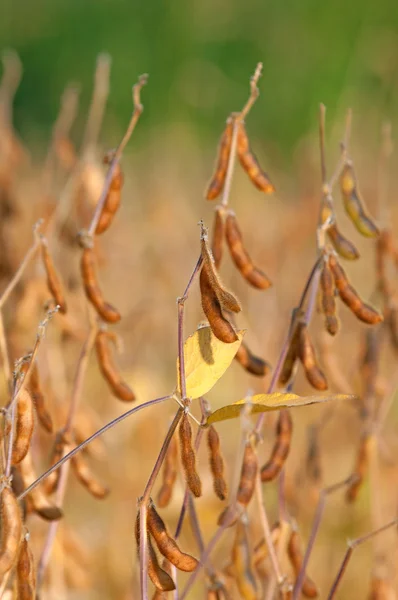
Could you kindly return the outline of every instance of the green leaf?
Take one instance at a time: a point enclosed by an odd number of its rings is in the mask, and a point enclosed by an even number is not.
[[[289,393],[273,393],[271,394],[260,394],[252,396],[248,402],[247,398],[244,399],[218,409],[209,415],[206,425],[230,419],[238,418],[247,404],[251,405],[250,415],[263,412],[278,410],[282,408],[291,408],[303,406],[335,400],[343,400],[354,399],[356,395],[333,394],[318,396],[301,397],[295,394]]]
[[[187,396],[194,399],[204,395],[211,389],[222,376],[230,365],[242,341],[245,331],[242,330],[237,333],[239,339],[235,342],[231,343],[225,343],[219,340],[212,332],[210,327],[206,326],[200,328],[185,341],[184,348],[186,383],[186,390]],[[177,358],[177,381],[179,382],[178,372],[179,366],[179,361]],[[178,391],[180,392],[178,383]]]

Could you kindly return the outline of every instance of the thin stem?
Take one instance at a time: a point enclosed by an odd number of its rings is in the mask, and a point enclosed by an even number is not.
[[[84,382],[90,356],[95,340],[97,334],[97,330],[96,326],[91,326],[86,340],[82,348],[78,363],[78,367],[76,372],[72,396],[65,425],[63,430],[65,434],[69,433],[71,431],[76,414],[79,402],[81,398],[83,389]]]
[[[152,489],[165,457],[171,440],[184,412],[183,408],[179,408],[170,426],[154,467],[149,478],[143,494],[140,500],[140,573],[141,599],[146,600],[148,595],[147,586],[148,556],[147,551],[147,530],[146,526],[147,508]]]
[[[303,559],[302,565],[294,586],[292,600],[296,600],[300,597],[301,591],[310,557],[322,519],[325,507],[327,497],[334,492],[351,483],[355,477],[351,476],[343,481],[323,489],[320,493],[316,509],[312,527],[309,539]]]
[[[180,600],[183,600],[188,597],[188,593],[195,582],[202,569],[204,568],[211,554],[216,546],[219,542],[223,534],[226,527],[230,525],[228,521],[227,523],[217,529],[213,537],[207,545],[206,549],[200,558],[200,563],[190,576],[183,591],[181,592]]]
[[[249,98],[240,113],[238,117],[239,120],[244,120],[247,115],[248,114],[259,95],[259,90],[257,86],[259,78],[261,77],[263,66],[263,62],[257,63],[255,71],[253,75],[250,80],[250,94]]]
[[[182,297],[179,297],[177,301],[178,305],[178,351],[179,367],[178,371],[179,381],[179,388],[181,393],[181,397],[183,401],[186,399],[186,386],[185,367],[184,344],[184,321],[185,301],[187,300],[190,289],[195,277],[200,270],[203,260],[202,255],[200,255],[194,268]]]
[[[34,366],[40,343],[44,336],[46,327],[54,314],[58,311],[58,306],[48,312],[44,320],[39,325],[35,344],[32,352],[29,358],[29,364],[22,381],[19,387],[14,389],[13,395],[7,410],[11,412],[11,427],[8,440],[8,447],[5,473],[6,477],[10,477],[12,462],[12,452],[14,440],[14,427],[16,412],[16,408],[19,396],[25,388],[28,383]]]
[[[279,586],[283,585],[284,579],[280,569],[278,560],[272,538],[272,535],[263,499],[262,492],[261,476],[259,471],[256,480],[256,489],[255,489],[259,511],[260,520],[268,550],[275,577]]]
[[[142,87],[147,83],[148,77],[146,74],[139,76],[138,82],[133,87],[133,99],[134,107],[131,119],[124,135],[119,145],[116,150],[113,158],[110,164],[101,195],[97,203],[95,211],[92,220],[88,229],[88,235],[93,236],[97,227],[108,193],[113,177],[115,169],[119,162],[125,147],[128,142],[143,111],[143,106],[140,100],[140,94]]]
[[[63,431],[66,436],[71,431],[79,402],[81,398],[89,359],[96,335],[96,328],[92,325],[84,344],[78,362],[73,387],[72,397],[69,407],[67,419]],[[49,562],[55,538],[58,530],[59,523],[57,520],[50,525],[39,563],[38,572],[38,590],[41,584]],[[61,468],[60,475],[55,498],[57,506],[61,508],[63,504],[67,486],[69,471],[69,463],[65,463]]]
[[[352,112],[349,108],[346,115],[345,129],[344,136],[342,141],[340,145],[341,149],[341,155],[338,163],[335,170],[330,179],[327,185],[330,193],[338,179],[343,168],[347,161],[349,140],[350,140],[351,130]]]
[[[221,202],[221,206],[225,209],[228,205],[233,175],[235,163],[237,146],[238,126],[238,119],[234,116],[229,117],[234,119],[232,137],[227,169]]]
[[[90,108],[83,139],[82,150],[84,155],[89,149],[93,149],[97,145],[100,130],[103,120],[107,100],[109,93],[109,81],[111,61],[111,57],[107,54],[100,54],[97,59],[94,86]]]
[[[356,547],[367,541],[373,537],[379,534],[392,527],[397,525],[398,521],[396,518],[385,525],[362,536],[348,543],[349,546],[344,557],[338,572],[328,596],[326,600],[332,600],[335,596],[337,589],[340,584],[345,571],[352,554]]]
[[[0,310],[1,310],[23,275],[25,270],[29,264],[36,254],[40,247],[40,238],[37,232],[38,228],[41,224],[41,220],[35,224],[34,229],[34,242],[30,248],[27,252],[20,265],[18,269],[9,283],[7,287],[3,292],[0,298]]]
[[[98,437],[133,414],[143,409],[165,401],[172,397],[168,395],[166,396],[151,400],[133,408],[120,415],[108,423],[85,440],[68,453],[54,465],[46,471],[34,482],[18,496],[18,501],[22,500],[27,495],[53,472],[57,470],[66,462],[83,449]]]

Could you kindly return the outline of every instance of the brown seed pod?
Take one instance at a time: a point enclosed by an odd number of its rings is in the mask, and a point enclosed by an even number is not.
[[[303,322],[300,326],[300,333],[298,351],[298,355],[304,369],[306,377],[310,384],[316,389],[320,391],[325,391],[328,387],[327,381],[325,376],[319,367],[316,358],[315,351],[310,338],[307,326]]]
[[[177,476],[177,467],[178,447],[177,436],[173,434],[165,457],[162,474],[162,484],[157,497],[159,507],[162,508],[166,507],[170,502],[174,486]]]
[[[43,428],[49,433],[53,433],[53,424],[51,416],[47,408],[46,408],[44,396],[41,389],[38,368],[36,363],[34,363],[31,373],[28,385],[36,412],[39,421]]]
[[[71,460],[71,465],[78,480],[91,494],[93,496],[98,499],[104,499],[109,493],[109,489],[96,480],[81,453],[76,453]]]
[[[366,237],[377,237],[379,234],[379,229],[369,216],[366,211],[359,193],[357,185],[356,177],[352,163],[349,160],[345,165],[341,173],[340,180],[340,186],[345,209],[351,220],[359,232]]]
[[[207,443],[209,452],[210,466],[213,478],[213,487],[217,497],[221,500],[225,500],[228,494],[228,490],[224,475],[224,462],[221,451],[219,436],[214,426],[212,424],[207,431]]]
[[[169,596],[168,592],[160,591],[161,590],[156,590],[152,596],[152,600],[166,600],[170,597]],[[166,559],[164,558],[162,562],[162,569],[172,577],[172,570],[170,562]]]
[[[384,578],[375,576],[372,576],[369,597],[368,595],[367,600],[396,600],[396,595],[394,587],[391,582]]]
[[[121,316],[118,310],[104,300],[100,287],[99,287],[95,270],[95,261],[94,250],[91,248],[84,248],[81,260],[81,272],[86,295],[88,299],[92,304],[101,318],[106,322],[115,323],[120,320]]]
[[[134,392],[131,389],[122,379],[112,359],[110,347],[108,346],[109,333],[103,330],[98,332],[95,343],[98,363],[102,374],[107,382],[113,393],[118,399],[129,402],[136,399]]]
[[[252,561],[245,526],[239,521],[236,528],[236,534],[232,550],[232,558],[233,574],[241,597],[247,600],[257,600],[258,597],[256,580],[252,570]]]
[[[261,168],[256,157],[250,148],[249,142],[244,122],[240,121],[238,124],[237,151],[239,160],[241,165],[248,175],[253,184],[261,191],[267,194],[274,192],[275,189],[268,176]]]
[[[336,223],[334,221],[327,230],[327,233],[332,244],[336,252],[342,257],[348,260],[354,260],[359,259],[360,255],[357,249],[353,243],[343,236],[343,235],[339,230]]]
[[[34,511],[42,518],[49,521],[58,520],[63,516],[61,509],[50,502],[45,494],[41,485],[38,485],[29,493],[27,497],[32,506]],[[28,452],[24,459],[19,464],[19,470],[24,483],[25,489],[38,479],[33,466],[31,452]]]
[[[348,487],[346,491],[346,502],[352,503],[356,500],[361,487],[368,472],[369,466],[371,447],[374,442],[374,438],[366,432],[361,438],[360,443],[355,461],[355,465],[353,473],[356,477],[352,483]]]
[[[0,493],[1,515],[1,526],[0,557],[0,580],[12,568],[16,560],[21,541],[22,527],[22,521],[21,512],[16,498],[10,487],[4,487]]]
[[[265,377],[271,368],[269,364],[261,358],[254,355],[250,350],[247,345],[242,342],[234,358],[241,364],[246,371],[253,375],[261,377]]]
[[[159,550],[163,556],[180,570],[188,572],[194,571],[197,567],[199,563],[195,558],[188,554],[182,552],[174,539],[170,536],[162,519],[156,510],[154,505],[151,501],[148,507],[147,520],[148,528]]]
[[[228,166],[232,139],[234,122],[233,118],[229,117],[220,141],[219,146],[215,169],[214,173],[206,191],[206,200],[213,200],[219,196],[223,189]]]
[[[281,409],[279,413],[276,430],[276,440],[269,459],[267,463],[261,468],[261,480],[265,482],[274,480],[280,473],[284,465],[289,454],[293,427],[291,415],[288,409]]]
[[[111,183],[109,189],[102,212],[95,231],[96,234],[101,234],[107,230],[111,224],[116,213],[119,208],[121,200],[121,191],[124,179],[120,164],[117,164],[114,170]],[[105,164],[109,164],[113,159],[114,153],[111,152],[105,156],[104,161]]]
[[[298,355],[299,342],[300,338],[300,325],[297,323],[293,332],[288,350],[282,367],[278,382],[280,386],[285,386],[291,379]]]
[[[237,297],[226,289],[223,284],[216,268],[214,259],[211,253],[208,242],[207,230],[202,225],[201,240],[201,252],[204,266],[209,282],[219,301],[222,308],[237,313],[241,311],[241,306]]]
[[[316,425],[312,424],[308,429],[308,443],[307,448],[305,465],[306,473],[308,477],[311,481],[315,483],[319,483],[322,478],[322,471],[320,458],[320,454],[319,431]]]
[[[265,567],[264,562],[269,556],[268,546],[264,538],[262,538],[255,547],[253,555],[253,561],[254,567],[260,577],[268,576],[268,572]],[[271,535],[274,548],[278,545],[281,533],[281,527],[279,522],[276,522],[271,529]]]
[[[302,564],[303,560],[303,555],[299,535],[297,531],[292,531],[289,542],[288,547],[288,555],[296,576],[297,577],[301,569]],[[305,597],[310,598],[314,598],[318,597],[318,591],[316,585],[306,574],[302,586],[302,593]]]
[[[238,340],[238,337],[235,330],[229,321],[223,315],[220,302],[210,282],[207,265],[203,265],[200,275],[200,279],[201,301],[203,310],[214,335],[224,343],[232,343]]]
[[[160,567],[157,556],[152,544],[149,534],[147,539],[148,545],[148,574],[156,589],[160,591],[171,591],[175,589],[174,581],[168,573]],[[140,541],[140,513],[138,510],[135,527],[135,533],[138,553],[139,555]]]
[[[188,415],[184,413],[179,426],[180,454],[187,484],[191,491],[195,497],[200,497],[202,493],[202,487],[200,478],[196,470],[196,456],[192,444],[192,430]]]
[[[240,478],[237,493],[237,502],[245,506],[248,505],[253,495],[256,483],[256,479],[258,471],[258,462],[256,453],[250,441],[247,441],[245,447]]]
[[[36,584],[36,576],[33,555],[26,538],[22,542],[19,554],[16,571],[17,571],[18,600],[35,600]]]
[[[329,260],[329,265],[331,269],[339,295],[342,301],[348,306],[358,319],[368,324],[376,324],[382,321],[383,319],[382,315],[368,305],[363,302],[354,289],[349,283],[348,279],[344,270],[333,255],[330,255]]]
[[[26,455],[29,449],[34,427],[34,414],[32,398],[28,390],[23,388],[17,399],[15,426],[15,434],[12,452],[12,465],[20,463]]]
[[[50,467],[53,466],[63,457],[66,445],[68,443],[62,431],[58,431],[55,436],[53,445],[51,455]],[[43,488],[47,494],[53,493],[56,489],[58,485],[60,470],[58,469],[50,474],[43,482]]]
[[[320,280],[320,286],[322,294],[322,306],[325,317],[325,323],[326,329],[330,335],[336,335],[339,325],[336,313],[336,305],[334,292],[335,290],[334,280],[329,266],[327,262],[324,262],[321,273]]]
[[[59,305],[59,311],[64,315],[67,311],[67,307],[62,282],[57,272],[52,258],[48,248],[47,240],[42,236],[40,242],[42,260],[46,272],[47,284],[49,290],[56,304]]]
[[[386,323],[388,327],[390,335],[390,340],[392,345],[395,350],[398,350],[398,306],[394,305],[390,306],[386,312]]]
[[[267,289],[272,285],[271,282],[265,274],[254,265],[244,246],[241,232],[234,214],[230,212],[226,219],[226,238],[228,247],[232,258],[237,268],[243,277],[255,288],[263,290]]]
[[[211,248],[214,262],[216,269],[219,269],[222,260],[223,250],[223,245],[225,234],[225,227],[222,209],[217,208],[215,212],[214,222],[212,234],[212,244]]]
[[[393,294],[392,287],[387,272],[387,260],[393,251],[393,241],[391,231],[384,229],[382,229],[376,243],[376,269],[378,289],[382,295],[386,304],[388,305]]]

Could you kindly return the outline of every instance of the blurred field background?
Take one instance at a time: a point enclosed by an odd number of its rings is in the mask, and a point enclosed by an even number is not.
[[[214,208],[204,201],[203,191],[211,173],[218,140],[229,112],[241,109],[248,95],[248,80],[259,60],[264,64],[260,98],[246,121],[253,148],[277,188],[271,198],[255,190],[241,170],[237,168],[230,198],[252,255],[274,282],[266,293],[249,290],[227,257],[222,269],[223,278],[238,295],[244,308],[239,324],[247,329],[249,346],[275,366],[289,320],[315,258],[320,181],[317,125],[319,101],[327,105],[327,154],[329,174],[336,167],[346,108],[353,108],[352,150],[362,190],[372,214],[381,216],[377,198],[381,125],[388,119],[396,133],[398,117],[398,4],[392,0],[375,2],[229,2],[218,0],[196,2],[52,1],[2,1],[0,24],[0,49],[14,48],[23,63],[23,77],[15,97],[13,122],[26,153],[7,181],[12,214],[2,214],[2,244],[8,263],[0,278],[3,290],[31,242],[31,225],[63,196],[66,177],[58,177],[48,189],[43,182],[45,157],[64,87],[72,81],[80,87],[79,111],[71,136],[77,149],[81,143],[91,96],[97,55],[104,51],[111,56],[110,92],[101,133],[91,160],[99,170],[103,153],[117,144],[131,114],[131,87],[140,73],[149,72],[149,82],[141,94],[145,110],[122,161],[125,178],[122,207],[110,231],[99,241],[100,278],[107,296],[121,311],[124,319],[114,328],[123,340],[124,351],[117,359],[141,402],[167,393],[175,387],[175,362],[177,351],[176,298],[181,295],[199,253],[199,218],[210,227]],[[113,491],[104,502],[95,501],[72,478],[65,504],[65,525],[87,545],[87,566],[56,547],[43,598],[134,599],[139,598],[134,531],[136,503],[154,463],[174,408],[171,403],[134,416],[106,435],[92,466]],[[346,542],[395,517],[397,508],[397,409],[393,405],[384,430],[378,482],[364,485],[356,505],[347,507],[341,492],[330,498],[309,568],[324,599],[346,550]],[[60,334],[61,316],[51,323],[39,357],[55,420],[60,427],[71,390],[76,363],[88,326],[79,272],[79,248],[69,240],[89,222],[93,200],[83,194],[83,215],[65,215],[66,229],[50,238],[51,247],[69,290],[71,334]],[[322,485],[330,485],[350,475],[360,436],[360,421],[354,402],[337,406],[322,431]],[[293,445],[287,468],[288,506],[306,540],[314,513],[316,494],[303,475],[309,425],[321,419],[324,407],[295,410]],[[372,568],[382,569],[398,590],[396,532],[391,531],[355,551],[338,598],[367,598]],[[40,265],[32,265],[6,311],[6,333],[16,357],[32,347],[42,308],[36,288],[43,275]],[[330,377],[331,390],[362,393],[358,368],[365,329],[345,308],[340,307],[342,327],[329,352],[337,360],[343,384]],[[91,432],[127,408],[108,393],[93,355],[84,389],[81,420],[86,414]],[[358,291],[368,300],[374,289],[374,242],[359,238],[337,201],[340,227],[359,247],[362,259],[345,267]],[[214,408],[264,389],[266,382],[250,377],[235,363],[208,397]],[[205,493],[197,505],[206,541],[212,536],[222,504],[215,500],[204,447],[199,455]],[[231,481],[238,444],[239,422],[219,425]],[[196,285],[185,308],[187,336],[203,317]],[[397,225],[395,152],[392,159],[388,192],[389,224]],[[51,439],[40,432],[34,445],[39,473],[48,464]],[[33,515],[30,522],[35,553],[38,559],[48,526]],[[171,530],[178,518],[183,488],[181,483],[164,515]],[[383,355],[383,378],[390,383],[396,372],[396,356],[390,350]],[[275,418],[269,417],[260,454],[265,461],[273,442]],[[277,519],[276,485],[270,484],[264,491],[271,522]],[[225,566],[231,543],[229,533],[214,554],[214,564]],[[321,315],[315,315],[311,328],[317,347],[325,343]],[[300,372],[293,390],[307,395],[312,392]],[[197,555],[187,522],[181,544]],[[200,582],[189,597],[204,598],[204,587]],[[253,506],[253,541],[258,539],[258,526]]]

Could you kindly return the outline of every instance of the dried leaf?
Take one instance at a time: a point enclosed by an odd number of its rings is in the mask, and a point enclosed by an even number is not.
[[[210,327],[202,327],[187,339],[184,345],[185,368],[186,378],[186,389],[187,397],[197,398],[207,393],[223,375],[230,365],[242,341],[245,331],[243,330],[237,332],[238,340],[232,343],[225,343],[216,338],[212,332]],[[178,380],[178,374],[179,362],[177,359],[177,382]]]
[[[276,410],[283,408],[291,408],[334,400],[347,400],[356,398],[356,395],[335,394],[301,397],[295,394],[289,393],[273,393],[271,394],[261,394],[255,395],[250,398],[251,410],[251,414]],[[245,406],[248,402],[246,398],[234,403],[220,408],[209,415],[206,424],[209,425],[213,423],[239,417]]]

